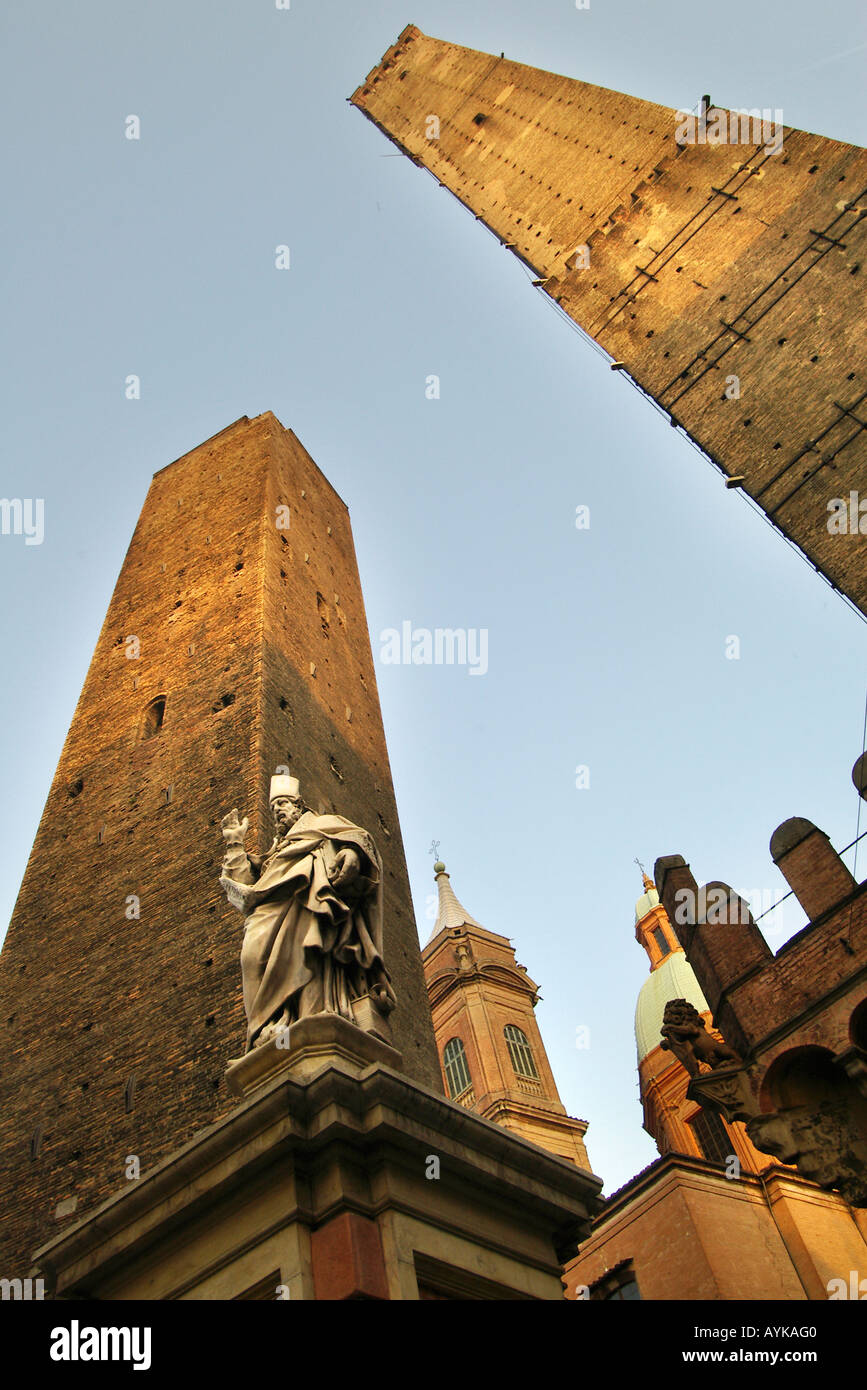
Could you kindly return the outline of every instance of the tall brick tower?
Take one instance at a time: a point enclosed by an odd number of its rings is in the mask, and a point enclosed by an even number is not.
[[[222,815],[234,806],[247,813],[261,852],[271,840],[267,781],[278,766],[289,766],[313,810],[335,810],[372,831],[384,862],[385,958],[399,1002],[391,1024],[407,1077],[442,1092],[347,507],[294,436],[269,412],[240,420],[155,475],[121,572],[50,791],[0,961],[3,1074],[0,1084],[0,1201],[3,1275],[22,1275],[33,1249],[125,1184],[130,1155],[146,1170],[232,1108],[223,1077],[227,1060],[243,1053],[245,1025],[239,964],[242,920],[218,887]]]
[[[614,359],[612,366],[628,374],[721,468],[846,596],[867,612],[867,407],[862,338],[867,191],[867,153],[847,144],[776,124],[706,106],[690,129],[672,109],[428,37],[409,25],[350,100],[414,162],[426,168],[531,269],[539,286]]]

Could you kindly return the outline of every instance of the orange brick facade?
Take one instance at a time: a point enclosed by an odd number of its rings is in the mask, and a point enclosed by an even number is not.
[[[510,940],[479,925],[454,897],[444,868],[437,873],[440,892],[440,912],[433,934],[421,952],[446,1094],[468,1108],[590,1172],[590,1164],[584,1144],[587,1122],[568,1116],[561,1101],[534,1013],[538,989],[523,966],[518,964]],[[460,1044],[467,1069],[449,1075],[446,1049]],[[510,1047],[506,1032],[518,1029],[518,1042]]]
[[[219,889],[220,817],[234,806],[250,814],[249,845],[265,851],[272,835],[267,804],[269,774],[288,764],[314,810],[336,810],[373,832],[385,870],[385,958],[399,1000],[392,1027],[408,1075],[440,1092],[440,1080],[347,508],[294,436],[269,413],[241,420],[155,475],[117,584],[57,769],[0,960],[3,1072],[0,1097],[0,1154],[3,1274],[22,1274],[33,1248],[134,1177],[133,1155],[144,1172],[233,1106],[223,1081],[226,1063],[243,1052],[245,1027],[239,964],[242,921]],[[163,726],[146,738],[148,706],[165,698]]]

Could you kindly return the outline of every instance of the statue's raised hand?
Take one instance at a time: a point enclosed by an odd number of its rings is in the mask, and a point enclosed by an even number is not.
[[[243,821],[239,821],[237,808],[233,808],[231,812],[222,818],[221,825],[222,834],[227,845],[243,845],[249,826],[248,817],[244,817]]]

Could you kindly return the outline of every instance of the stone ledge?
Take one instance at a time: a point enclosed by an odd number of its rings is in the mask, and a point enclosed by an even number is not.
[[[307,1079],[331,1065],[342,1063],[341,1069],[357,1074],[370,1065],[378,1064],[400,1072],[403,1068],[402,1054],[380,1038],[335,1014],[323,1013],[301,1019],[287,1029],[287,1045],[281,1047],[276,1039],[253,1050],[240,1059],[230,1062],[226,1074],[227,1086],[235,1096],[246,1099],[284,1079]]]

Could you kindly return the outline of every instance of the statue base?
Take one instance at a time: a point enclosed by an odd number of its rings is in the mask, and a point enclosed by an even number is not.
[[[322,1013],[308,1016],[289,1026],[281,1035],[229,1064],[226,1074],[227,1085],[234,1095],[245,1099],[283,1076],[301,1079],[311,1077],[327,1066],[336,1066],[352,1075],[357,1075],[374,1063],[400,1072],[403,1068],[402,1054],[372,1032],[333,1013]],[[364,1006],[366,998],[355,1002]]]
[[[746,1122],[759,1112],[758,1103],[751,1089],[747,1067],[742,1064],[720,1066],[691,1079],[687,1088],[687,1098],[719,1114],[730,1123],[737,1121]]]
[[[562,1267],[590,1232],[602,1180],[403,1075],[397,1050],[337,1015],[312,1015],[289,1027],[289,1048],[268,1043],[231,1065],[228,1077],[241,1102],[44,1245],[34,1256],[33,1277],[45,1278],[49,1298],[113,1300],[309,1300],[534,1299],[563,1301]]]

